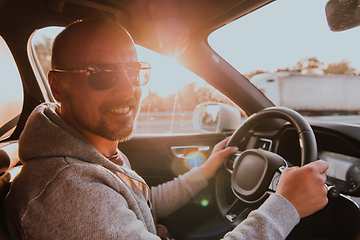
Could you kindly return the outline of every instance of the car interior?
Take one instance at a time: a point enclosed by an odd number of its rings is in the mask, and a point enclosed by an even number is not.
[[[130,160],[133,169],[151,186],[166,182],[200,164],[209,156],[215,144],[227,137],[232,136],[229,146],[238,146],[239,153],[229,157],[215,178],[210,181],[208,186],[181,208],[159,222],[167,227],[174,239],[220,239],[245,218],[250,211],[257,208],[276,187],[268,187],[275,183],[280,172],[260,184],[264,189],[260,197],[239,194],[242,185],[232,183],[232,176],[240,172],[238,163],[246,156],[240,153],[250,150],[256,152],[263,151],[280,156],[288,162],[271,165],[276,170],[286,166],[300,166],[320,158],[326,160],[333,165],[333,176],[329,173],[327,183],[331,188],[328,205],[318,212],[301,220],[286,239],[360,239],[360,133],[360,124],[307,120],[293,109],[277,105],[231,64],[209,44],[209,37],[212,33],[245,17],[275,4],[273,0],[181,0],[16,0],[0,0],[0,33],[1,38],[0,61],[4,68],[0,84],[0,116],[0,206],[4,205],[4,199],[10,188],[12,179],[21,171],[21,162],[17,154],[19,137],[32,110],[42,102],[54,102],[41,59],[32,42],[37,32],[49,27],[63,28],[76,20],[91,18],[106,18],[117,22],[126,28],[139,48],[145,48],[163,56],[175,56],[180,64],[227,98],[226,103],[205,103],[192,109],[188,117],[198,131],[174,134],[168,132],[135,134],[131,140],[120,143],[118,147]],[[360,24],[350,19],[348,24],[333,12],[328,15],[330,28],[334,31],[345,31]],[[0,210],[0,239],[9,239],[3,206]],[[205,121],[202,114],[215,106],[217,116],[215,120]],[[360,17],[360,0],[347,0],[354,10]],[[338,1],[330,0],[327,7],[328,12],[334,8]],[[273,36],[264,36],[261,42],[267,42]],[[239,31],[240,38],[250,38]],[[253,165],[262,171],[266,167]],[[354,48],[357,55],[360,60],[359,50]],[[174,114],[169,114],[169,118],[174,118]],[[246,199],[251,200],[252,204],[248,204]],[[6,90],[14,88],[17,92]],[[332,21],[331,14],[337,19]],[[154,75],[156,70],[152,64]],[[247,182],[246,173],[243,178]],[[355,113],[360,113],[360,108]]]

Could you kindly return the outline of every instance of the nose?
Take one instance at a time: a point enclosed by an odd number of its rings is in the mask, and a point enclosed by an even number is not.
[[[136,90],[136,88],[131,81],[125,71],[120,71],[119,75],[119,79],[116,83],[114,87],[112,89],[112,94],[115,96],[120,97],[118,96],[126,97],[130,97],[134,95]]]

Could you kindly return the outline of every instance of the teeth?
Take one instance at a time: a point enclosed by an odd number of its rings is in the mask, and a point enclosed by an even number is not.
[[[112,112],[115,113],[125,113],[129,112],[130,108],[128,107],[124,107],[126,108],[121,108],[109,110]]]

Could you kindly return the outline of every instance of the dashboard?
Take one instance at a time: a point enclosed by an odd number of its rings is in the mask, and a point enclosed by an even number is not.
[[[342,193],[352,196],[360,196],[360,126],[352,125],[347,125],[332,123],[310,123],[313,129],[317,142],[318,158],[327,161],[329,165],[329,169],[325,173],[327,176],[327,183],[330,187],[334,185],[339,188]],[[247,148],[259,148],[272,151],[281,156],[291,164],[299,166],[301,161],[301,152],[298,135],[296,131],[290,124],[287,124],[276,132],[268,133],[264,133],[255,132],[247,143]]]

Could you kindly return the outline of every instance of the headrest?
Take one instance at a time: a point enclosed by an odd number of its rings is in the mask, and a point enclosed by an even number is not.
[[[8,169],[10,165],[10,158],[9,156],[4,150],[0,149],[0,173],[2,173],[8,170]]]

